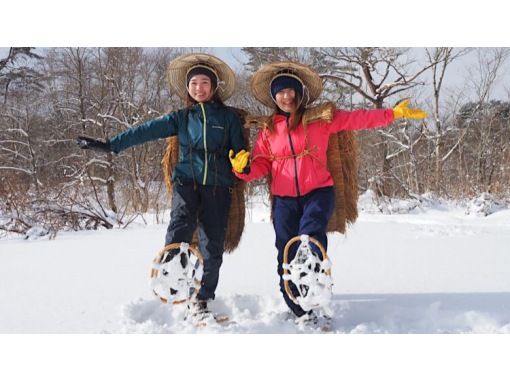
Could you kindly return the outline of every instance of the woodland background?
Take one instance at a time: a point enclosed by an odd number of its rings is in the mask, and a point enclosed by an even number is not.
[[[43,234],[54,236],[61,230],[76,230],[129,225],[133,219],[150,211],[162,219],[168,205],[161,167],[165,141],[160,140],[127,150],[118,155],[104,155],[79,149],[75,142],[77,135],[107,138],[135,125],[183,107],[183,103],[168,87],[165,76],[167,64],[180,54],[198,50],[215,53],[210,49],[160,48],[9,48],[0,57],[0,238],[12,234],[25,234],[36,227]],[[460,200],[483,196],[508,205],[510,198],[510,92],[500,78],[508,70],[510,50],[505,48],[352,48],[241,48],[245,60],[236,67],[237,91],[227,104],[244,109],[254,114],[267,114],[267,110],[250,95],[249,78],[262,64],[277,60],[296,60],[310,65],[319,72],[325,83],[325,91],[319,101],[333,100],[339,108],[347,109],[391,107],[402,98],[411,97],[413,106],[424,108],[430,116],[422,121],[400,121],[385,129],[359,132],[360,154],[359,191],[372,190],[382,204],[392,198],[418,198],[425,193],[442,198]],[[249,185],[249,195],[258,195],[267,191],[262,180]],[[476,58],[466,63],[459,75],[459,64],[467,54]],[[461,86],[447,86],[452,76]]]

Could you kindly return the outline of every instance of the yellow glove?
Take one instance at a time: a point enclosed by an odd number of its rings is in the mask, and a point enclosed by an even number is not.
[[[232,165],[232,167],[235,171],[239,173],[243,173],[249,161],[250,152],[246,152],[244,149],[239,152],[234,156],[234,151],[231,149],[229,152],[229,158]]]
[[[420,109],[411,109],[407,107],[411,99],[405,99],[399,103],[393,108],[394,118],[397,119],[401,118],[416,119],[422,119],[427,117],[427,113]]]

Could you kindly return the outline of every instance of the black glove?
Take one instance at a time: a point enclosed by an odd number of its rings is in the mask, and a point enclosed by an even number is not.
[[[84,136],[79,136],[76,140],[77,143],[81,149],[89,149],[102,152],[107,152],[105,153],[111,152],[111,148],[110,143],[109,141],[104,142],[104,141]]]

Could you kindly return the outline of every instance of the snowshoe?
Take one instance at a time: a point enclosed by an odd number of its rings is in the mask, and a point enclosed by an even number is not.
[[[200,288],[203,271],[203,258],[199,251],[185,243],[174,243],[167,246],[161,251],[158,254],[154,260],[150,275],[151,279],[150,284],[154,294],[164,303],[182,303],[193,298],[197,295]]]
[[[315,239],[306,235],[293,237],[287,244],[284,250],[283,267],[284,272],[283,277],[285,290],[290,299],[304,310],[309,311],[313,309],[327,308],[332,295],[331,263],[321,243]],[[290,247],[299,240],[300,242],[295,257],[291,262],[288,262],[288,255]],[[290,283],[293,284],[298,294],[296,294],[291,290]],[[318,248],[319,252],[309,244],[312,243]]]

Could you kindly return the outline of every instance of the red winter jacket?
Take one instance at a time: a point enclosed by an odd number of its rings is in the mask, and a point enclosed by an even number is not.
[[[294,197],[304,195],[316,189],[333,185],[333,179],[327,167],[327,148],[330,134],[345,130],[356,130],[387,126],[394,120],[393,111],[389,109],[380,109],[376,110],[359,110],[351,112],[337,110],[331,123],[320,121],[313,122],[305,127],[301,124],[289,134],[287,126],[289,122],[284,115],[274,115],[274,132],[272,133],[267,129],[260,130],[251,156],[250,173],[246,174],[233,173],[238,177],[246,181],[251,181],[271,173],[272,180],[271,191],[273,195]]]

